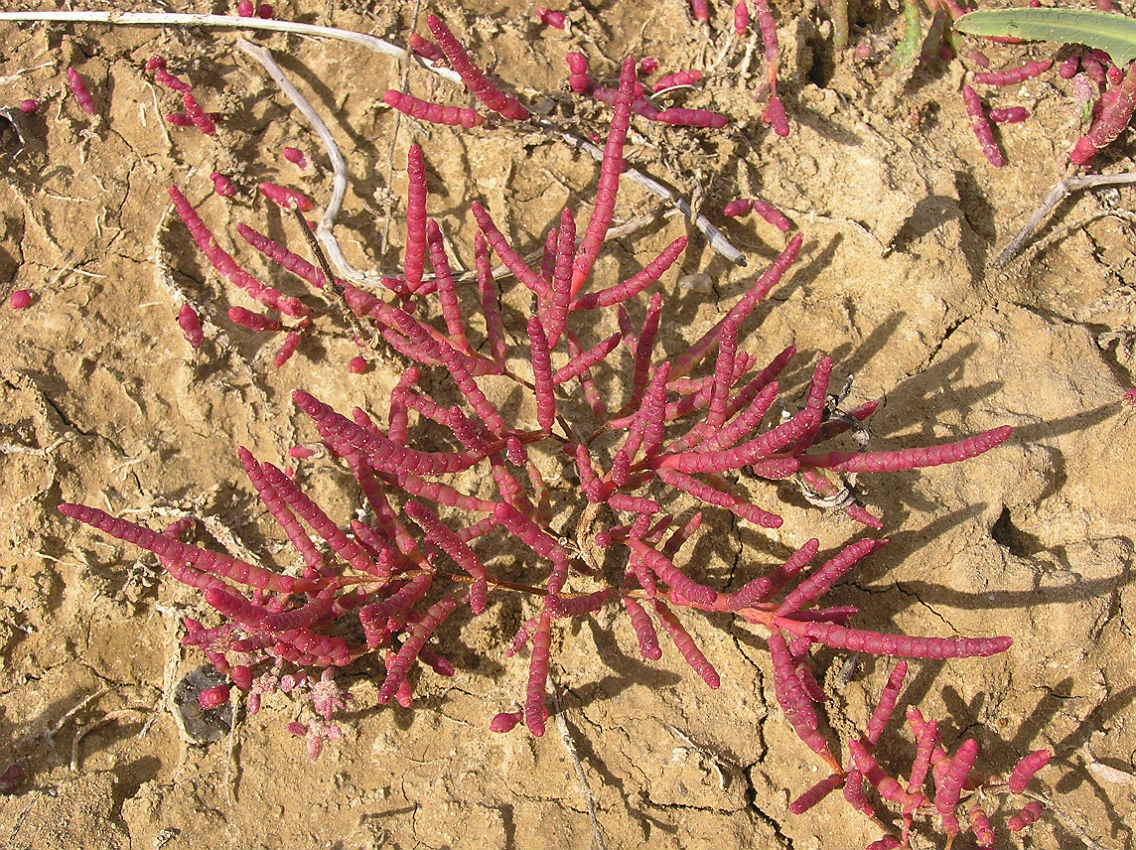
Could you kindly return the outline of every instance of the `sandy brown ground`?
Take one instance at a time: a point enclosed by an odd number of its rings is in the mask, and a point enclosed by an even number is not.
[[[256,182],[273,178],[325,199],[331,181],[316,139],[230,33],[176,30],[0,26],[0,102],[41,99],[19,159],[0,159],[0,295],[0,769],[19,760],[29,778],[0,802],[0,845],[15,847],[587,847],[593,842],[583,788],[561,735],[489,734],[488,719],[521,698],[527,660],[503,655],[520,612],[510,604],[450,631],[456,677],[421,676],[417,711],[375,708],[373,676],[355,671],[344,736],[313,765],[284,727],[299,709],[281,696],[211,746],[186,744],[168,708],[175,684],[202,659],[179,646],[182,616],[206,614],[197,595],[160,576],[156,562],[57,516],[61,500],[100,505],[158,527],[174,514],[209,518],[209,535],[263,551],[267,526],[234,457],[237,444],[282,464],[288,447],[315,436],[287,401],[292,388],[309,388],[342,409],[357,403],[381,414],[399,359],[375,354],[368,375],[346,373],[354,348],[346,325],[328,321],[282,370],[270,365],[279,340],[234,328],[224,315],[230,304],[253,306],[208,267],[168,211],[167,185],[181,185],[226,246],[242,220],[300,248],[292,223],[254,194]],[[1136,367],[1136,294],[1131,220],[1107,214],[1132,208],[1132,189],[1086,194],[1064,203],[1046,230],[1060,237],[998,273],[989,262],[1062,172],[1079,124],[1068,84],[1052,75],[988,95],[990,104],[1029,106],[1032,118],[999,133],[1010,164],[997,171],[983,159],[961,105],[962,61],[888,75],[883,65],[900,30],[894,11],[857,3],[853,41],[871,56],[833,55],[818,11],[778,4],[791,137],[780,140],[759,124],[760,46],[746,74],[723,2],[709,32],[692,26],[681,0],[586,4],[565,33],[535,27],[526,2],[439,4],[438,10],[524,99],[586,131],[602,131],[608,110],[565,94],[564,52],[580,48],[607,82],[623,52],[658,56],[664,69],[704,68],[708,81],[683,102],[730,113],[727,132],[671,130],[634,121],[629,159],[698,204],[748,256],[743,270],[698,244],[683,254],[680,274],[707,274],[709,291],[679,288],[674,269],[661,282],[670,302],[663,345],[674,352],[717,318],[787,240],[755,216],[727,222],[718,213],[729,198],[760,193],[807,234],[801,258],[750,327],[747,347],[766,358],[794,342],[803,358],[786,380],[797,394],[820,353],[834,354],[839,378],[855,373],[852,401],[886,400],[871,424],[874,448],[920,445],[1010,423],[1014,439],[976,462],[866,481],[867,504],[884,515],[890,544],[837,592],[837,602],[862,606],[861,627],[941,635],[1011,634],[1013,650],[983,662],[916,663],[903,697],[938,719],[948,742],[977,736],[988,771],[1006,772],[1018,754],[1046,746],[1057,755],[1036,786],[1053,804],[1026,839],[999,832],[999,847],[1131,847],[1136,813],[1132,587],[1136,412],[1119,401]],[[556,637],[553,676],[607,847],[846,847],[867,845],[879,831],[834,797],[804,817],[787,814],[788,801],[822,774],[779,714],[761,633],[724,617],[688,621],[725,683],[710,693],[671,651],[659,665],[640,662],[625,620],[606,616]],[[430,204],[467,268],[472,264],[470,200],[482,197],[518,244],[532,250],[566,201],[582,212],[592,197],[598,166],[552,138],[507,128],[461,134],[396,118],[380,102],[404,71],[398,62],[351,45],[261,36],[328,121],[352,168],[340,233],[351,260],[362,269],[397,269],[406,145],[421,142],[430,168]],[[860,531],[848,518],[807,506],[788,485],[762,491],[787,521],[773,536],[739,531],[698,550],[720,580],[814,534],[830,549]],[[607,246],[601,273],[628,275],[688,226],[640,188],[623,188],[616,219],[647,216],[649,224]],[[140,70],[156,52],[226,119],[216,139],[162,125],[176,99]],[[332,4],[316,13],[285,1],[277,14],[405,40],[411,4]],[[842,733],[862,724],[891,665],[864,661],[846,688],[835,688],[839,655],[826,675]],[[336,518],[350,518],[355,492],[326,462],[313,461],[305,479]],[[208,320],[206,345],[191,351],[174,322],[182,296],[201,306]],[[99,116],[83,116],[65,87],[68,64],[88,77]],[[1056,45],[988,48],[997,67],[1054,55]],[[464,104],[452,86],[412,68],[410,90]],[[909,735],[895,729],[885,753],[901,771],[913,752]],[[230,202],[212,194],[207,174],[229,172],[240,190]],[[1107,171],[1132,170],[1131,144],[1122,143],[1098,163]],[[285,143],[305,150],[317,166],[302,174],[279,156]],[[233,249],[253,271],[301,291],[240,246]],[[5,303],[17,287],[34,292],[32,308],[15,313]]]

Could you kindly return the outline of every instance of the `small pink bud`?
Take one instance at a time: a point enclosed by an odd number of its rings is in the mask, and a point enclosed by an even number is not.
[[[416,33],[411,33],[408,39],[408,47],[416,54],[437,64],[446,64],[445,55],[437,45]]]
[[[734,27],[736,35],[743,35],[749,23],[749,12],[745,0],[739,0],[734,9]]]
[[[254,6],[251,0],[240,0],[237,5],[237,14],[241,17],[253,17]]]
[[[27,770],[25,766],[19,762],[15,762],[8,767],[0,776],[0,793],[6,794],[12,792],[27,779]]]
[[[152,55],[146,62],[144,68],[148,71],[153,71],[159,69],[164,69],[168,66],[165,58],[159,55]]]
[[[230,672],[230,676],[235,686],[242,691],[248,691],[252,683],[252,674],[249,665],[235,665]]]
[[[203,333],[198,315],[192,307],[187,303],[180,308],[177,321],[182,330],[186,340],[195,349],[199,347],[203,340]]]
[[[166,121],[173,126],[184,127],[193,126],[193,121],[186,113],[181,112],[167,114],[165,117]]]
[[[38,108],[39,104],[37,100],[31,99],[25,99],[20,102],[19,107],[20,111],[25,114],[33,114]]]
[[[255,313],[239,306],[234,306],[228,309],[228,318],[236,324],[257,332],[272,331],[277,331],[281,329],[281,325],[279,321],[271,319],[263,314]]]
[[[501,733],[510,731],[519,723],[524,713],[519,711],[517,712],[503,712],[496,715],[492,720],[490,724],[490,730],[494,732]]]
[[[653,57],[645,57],[639,61],[637,71],[640,76],[646,76],[651,74],[658,70],[659,64],[658,60]]]
[[[351,374],[363,374],[367,371],[368,365],[365,359],[361,356],[355,356],[350,361],[348,365],[348,369]]]
[[[289,456],[295,459],[302,460],[308,459],[314,455],[314,451],[306,446],[301,445],[291,446],[288,452]]]
[[[546,25],[554,28],[563,30],[565,28],[566,16],[563,12],[556,11],[541,7],[534,8],[534,13],[541,22]]]
[[[67,72],[68,82],[69,86],[77,101],[82,111],[87,114],[94,114],[96,110],[92,97],[90,94],[85,81],[76,69],[72,67],[68,67]]]
[[[303,169],[308,168],[308,163],[303,152],[296,148],[292,147],[283,147],[282,152],[285,159]]]
[[[259,186],[261,193],[266,197],[285,209],[291,209],[293,202],[300,211],[309,211],[314,209],[314,203],[300,192],[269,182],[262,182]]]
[[[1029,116],[1028,110],[1024,107],[1017,106],[1015,107],[995,108],[990,110],[989,115],[991,121],[995,123],[1016,123],[1026,120]]]
[[[229,701],[230,695],[229,687],[225,685],[219,685],[202,690],[198,695],[198,703],[203,710],[211,710],[223,705]]]
[[[255,12],[256,16],[262,19],[272,19],[274,15],[274,8],[272,4],[259,4],[256,8]]]
[[[27,308],[31,302],[31,294],[30,290],[24,289],[20,289],[12,292],[9,303],[11,308],[17,310],[21,310]]]
[[[184,91],[182,95],[183,105],[186,113],[197,128],[206,135],[215,135],[216,131],[215,123],[211,114],[204,111],[194,96],[188,91]]]
[[[281,691],[285,693],[289,693],[293,690],[302,685],[306,677],[302,673],[297,675],[287,674],[280,678],[279,686]]]
[[[224,197],[232,197],[235,193],[235,189],[226,176],[216,172],[211,172],[210,177],[214,186],[216,193]]]

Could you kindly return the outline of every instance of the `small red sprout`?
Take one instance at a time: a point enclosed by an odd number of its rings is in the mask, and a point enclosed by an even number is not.
[[[187,342],[195,349],[199,348],[203,340],[203,332],[200,324],[200,320],[195,310],[188,303],[182,305],[178,314],[177,321],[182,330]]]
[[[84,79],[74,67],[68,67],[67,72],[68,84],[78,103],[82,111],[87,114],[94,114],[96,110],[94,102]]]
[[[701,80],[703,76],[703,72],[696,70],[685,70],[666,75],[662,77],[652,85],[652,91],[657,93],[666,89],[681,86],[690,86],[695,84]]]
[[[997,144],[991,125],[981,101],[974,89],[968,85],[964,85],[962,93],[966,111],[971,120],[973,132],[979,141],[984,155],[994,167],[1001,167],[1005,165],[1005,158]]]
[[[308,163],[303,152],[296,148],[287,146],[282,149],[282,156],[288,161],[296,165],[301,169],[307,169]]]
[[[1042,749],[1030,753],[1021,759],[1012,770],[1008,783],[1008,787],[1013,794],[1022,794],[1026,789],[1030,781],[1035,773],[1049,763],[1052,754],[1047,750]]]
[[[735,34],[739,35],[743,35],[749,24],[749,11],[745,0],[738,0],[734,10],[734,26]]]
[[[230,698],[230,691],[228,686],[224,685],[218,685],[213,687],[207,688],[199,692],[198,699],[199,706],[204,710],[210,710],[215,709],[228,702]]]
[[[1016,107],[995,108],[990,110],[989,115],[990,120],[994,123],[1018,123],[1026,120],[1029,116],[1029,112],[1025,107],[1015,106]]]
[[[1052,62],[1048,60],[1032,61],[1018,67],[999,71],[976,73],[973,78],[975,84],[1002,86],[1017,84],[1027,79],[1038,76],[1052,66]]]
[[[162,69],[158,69],[155,73],[155,80],[165,86],[173,90],[183,93],[189,92],[191,88],[190,84],[171,74]]]
[[[251,311],[239,306],[235,306],[228,309],[228,316],[235,324],[256,332],[277,331],[281,329],[281,323],[266,316]]]
[[[31,114],[35,113],[39,106],[38,100],[33,99],[24,99],[19,104],[20,111],[24,114]]]
[[[498,733],[502,733],[509,732],[519,724],[523,718],[523,711],[515,712],[503,712],[494,716],[490,723],[490,731]]]
[[[17,289],[11,293],[9,300],[10,307],[15,310],[23,310],[30,306],[32,299],[31,291],[27,289]]]
[[[565,13],[559,11],[555,11],[544,7],[536,7],[533,11],[534,15],[545,25],[561,30],[565,29],[567,19]]]
[[[290,359],[295,352],[299,344],[301,336],[299,331],[293,330],[287,334],[283,343],[274,357],[273,364],[275,368],[279,369]]]
[[[1129,66],[1122,83],[1112,90],[1116,94],[1103,108],[1087,134],[1078,141],[1069,155],[1072,162],[1080,167],[1088,167],[1098,151],[1102,149],[1119,137],[1131,120],[1136,107],[1136,61]]]
[[[408,45],[411,51],[417,55],[434,63],[444,65],[446,61],[445,55],[437,45],[416,33],[411,33],[408,39]]]
[[[258,188],[264,196],[286,210],[290,210],[294,207],[303,212],[311,211],[316,207],[308,197],[296,190],[281,186],[271,182],[261,182]]]
[[[223,197],[232,197],[236,191],[229,179],[224,175],[217,172],[211,172],[209,176],[213,183],[215,192]]]
[[[781,212],[764,200],[758,199],[738,199],[728,202],[723,209],[723,215],[729,217],[741,216],[753,211],[757,212],[763,219],[783,232],[787,232],[791,226],[789,221]]]
[[[188,90],[182,93],[183,105],[186,113],[190,118],[195,126],[205,135],[216,135],[216,127],[212,116],[201,108],[196,99]]]
[[[787,137],[789,133],[789,127],[787,115],[780,99],[776,94],[772,94],[761,116],[761,121],[770,126],[779,137]]]
[[[1019,832],[1035,822],[1039,819],[1043,811],[1044,807],[1042,803],[1036,800],[1028,803],[1018,812],[1009,818],[1007,822],[1007,827],[1013,832]]]
[[[433,123],[451,126],[460,126],[467,129],[484,124],[484,117],[472,109],[440,104],[420,99],[396,90],[387,90],[384,95],[384,102],[389,106],[411,117]]]

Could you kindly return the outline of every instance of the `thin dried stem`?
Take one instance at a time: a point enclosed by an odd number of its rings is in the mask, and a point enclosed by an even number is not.
[[[1040,205],[992,263],[993,268],[1002,269],[1027,247],[1031,238],[1045,217],[1068,195],[1081,190],[1102,186],[1121,185],[1136,183],[1136,173],[1124,173],[1113,175],[1090,175],[1067,177],[1055,185]],[[1071,166],[1069,170],[1073,171],[1075,167]]]
[[[332,231],[346,195],[348,184],[347,166],[328,128],[308,101],[287,78],[268,50],[239,38],[236,45],[260,63],[294,105],[308,120],[320,138],[332,166],[333,176],[332,192],[324,207],[324,211],[316,230],[316,234],[340,276],[360,285],[371,287],[381,286],[381,275],[356,269],[348,262]]]
[[[577,778],[584,795],[589,819],[592,829],[594,847],[598,850],[606,850],[606,844],[596,815],[595,798],[588,782],[570,730],[567,725],[559,698],[559,690],[554,679],[550,675],[549,679],[550,691],[550,700],[562,742],[574,766]]]
[[[300,230],[316,259],[328,282],[327,286],[322,290],[329,294],[329,300],[333,300],[339,307],[342,313],[350,324],[355,335],[361,340],[373,343],[375,339],[375,335],[372,330],[367,328],[350,308],[344,298],[343,288],[337,283],[324,253],[321,249],[316,237],[311,231],[305,218],[297,206],[293,205],[292,210]]]
[[[78,23],[157,27],[170,26],[265,30],[347,41],[398,59],[414,58],[427,70],[453,82],[461,81],[456,73],[419,57],[388,41],[353,31],[282,20],[199,14],[46,11],[42,12],[0,12],[0,21],[59,23]],[[695,214],[690,203],[656,180],[628,166],[623,174],[680,211],[703,233],[714,250],[740,266],[746,265],[743,254],[704,216]],[[332,261],[343,276],[357,283],[378,284],[378,276],[357,271],[348,265],[331,238],[329,216],[333,209],[336,215],[340,209],[329,200],[324,218],[317,230]],[[582,137],[556,126],[547,119],[536,122],[544,130],[591,154],[597,160],[602,160],[602,151]],[[312,110],[304,113],[313,123],[334,163],[338,150],[322,123]],[[283,89],[284,84],[263,61],[250,47],[267,55],[267,51],[250,44],[241,48],[262,62]],[[303,112],[300,102],[293,98],[293,102]],[[325,242],[324,229],[325,221],[328,235]]]

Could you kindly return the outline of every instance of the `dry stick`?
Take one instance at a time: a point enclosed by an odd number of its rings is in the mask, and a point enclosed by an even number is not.
[[[112,25],[210,27],[269,30],[346,41],[401,59],[412,54],[396,45],[376,37],[353,31],[281,20],[193,14],[46,11],[42,12],[0,12],[0,22],[100,23]],[[298,92],[285,86],[286,81],[266,50],[238,39],[238,46],[260,61],[298,108],[314,125],[332,162],[334,175],[333,193],[317,231],[332,262],[341,269],[340,274],[355,283],[377,284],[379,275],[361,273],[348,266],[330,231],[338,210],[336,191],[341,179],[346,192],[346,167],[325,125]],[[705,235],[713,249],[738,265],[745,266],[744,257],[708,219],[701,215],[695,216],[690,204],[659,182],[628,166],[623,173],[631,180],[677,208]],[[592,155],[597,161],[602,160],[602,150],[584,139],[543,119],[537,122],[540,127]],[[456,73],[413,55],[426,69],[453,82],[460,82]],[[261,51],[271,64],[267,64],[261,56]]]
[[[88,734],[108,724],[129,716],[135,716],[146,713],[144,709],[136,708],[126,708],[109,712],[100,719],[93,721],[78,729],[72,742],[71,753],[69,767],[72,772],[78,771],[80,764],[80,748],[82,740]]]
[[[327,293],[327,299],[336,303],[350,324],[355,335],[359,340],[371,344],[374,349],[376,340],[374,331],[366,328],[358,316],[350,308],[345,299],[343,288],[338,284],[325,255],[298,206],[293,203],[291,207],[299,228],[316,259],[328,283],[321,292]]]
[[[550,675],[549,680],[552,706],[562,741],[574,765],[579,783],[584,794],[587,810],[593,833],[593,840],[596,850],[606,850],[603,834],[600,828],[596,814],[594,796],[586,777],[573,740],[564,717],[564,713],[559,700],[558,688],[554,679]]]
[[[712,249],[739,266],[745,266],[746,262],[742,253],[729,242],[721,231],[717,228],[703,215],[695,215],[689,203],[663,184],[628,166],[622,174],[649,192],[670,203],[692,222],[695,226],[707,239]],[[559,136],[570,144],[585,151],[598,161],[602,161],[603,155],[602,149],[583,138],[569,131],[556,127],[552,122],[542,119],[537,122],[542,128]]]
[[[117,12],[109,11],[29,11],[25,12],[0,12],[0,22],[100,23],[114,25],[161,27],[209,27],[239,29],[266,30],[348,41],[386,55],[402,58],[409,52],[394,44],[373,36],[348,30],[276,19],[246,18],[235,16],[200,14]],[[456,73],[446,68],[437,68],[424,61],[434,72],[454,82],[460,82]]]
[[[392,185],[393,167],[395,150],[402,124],[402,113],[396,110],[394,118],[394,126],[389,143],[385,181],[388,188]],[[379,245],[380,254],[384,254],[387,250],[390,231],[393,219],[391,202],[388,200],[384,205],[384,222]],[[401,91],[407,91],[410,71],[410,57],[418,55],[409,50],[400,58],[401,66],[399,85]],[[409,23],[409,31],[412,35],[416,33],[418,24],[421,4],[420,0],[414,0]],[[450,69],[459,83],[457,72]],[[437,60],[444,61],[444,55]]]
[[[268,50],[239,38],[236,43],[238,47],[258,61],[300,112],[306,117],[320,138],[331,164],[333,172],[333,188],[317,228],[316,234],[331,261],[339,271],[340,276],[358,284],[371,286],[380,285],[381,275],[357,270],[347,260],[333,234],[334,225],[345,198],[348,186],[347,166],[328,128],[311,105],[287,78]],[[301,229],[307,236],[308,230],[306,221]],[[328,276],[329,283],[334,287],[334,277]]]
[[[1114,175],[1089,175],[1065,178],[1054,187],[1024,225],[992,263],[993,268],[1000,269],[1009,264],[1026,246],[1043,219],[1069,194],[1083,189],[1103,186],[1136,183],[1136,173],[1126,173]]]

